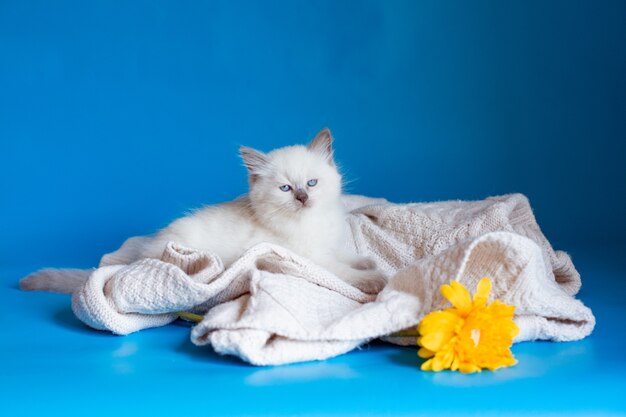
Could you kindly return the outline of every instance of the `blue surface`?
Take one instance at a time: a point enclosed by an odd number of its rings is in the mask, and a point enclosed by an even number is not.
[[[377,343],[330,360],[277,367],[252,367],[236,359],[217,355],[210,348],[193,346],[189,340],[189,325],[183,322],[122,337],[88,329],[72,315],[67,295],[21,292],[9,285],[0,291],[2,338],[0,361],[1,387],[0,415],[82,415],[114,415],[118,416],[143,415],[256,415],[260,416],[325,415],[349,416],[470,415],[518,416],[523,415],[626,415],[626,367],[625,306],[623,299],[626,288],[626,248],[607,250],[587,248],[572,252],[585,281],[581,297],[594,311],[599,322],[591,338],[573,343],[524,343],[513,346],[513,351],[519,361],[515,367],[468,376],[447,372],[435,374],[420,371],[416,349]],[[12,282],[28,269],[3,271],[2,277]]]
[[[88,406],[91,415],[259,415],[326,414],[347,415],[472,414],[479,409],[495,415],[530,413],[571,415],[588,413],[625,414],[624,308],[626,221],[626,1],[589,2],[560,0],[496,1],[276,1],[68,1],[0,0],[0,301],[2,328],[0,350],[0,415],[82,415]],[[585,341],[564,344],[530,343],[513,347],[521,364],[509,370],[472,376],[420,373],[414,349],[377,344],[328,361],[273,368],[255,368],[191,345],[184,322],[120,338],[87,329],[72,316],[66,295],[20,293],[15,287],[19,277],[44,266],[90,267],[129,236],[150,233],[193,207],[234,198],[246,190],[246,177],[236,152],[241,143],[264,150],[308,140],[323,126],[330,126],[336,138],[336,153],[351,191],[401,202],[477,198],[519,191],[529,196],[542,229],[558,249],[571,250],[584,279],[581,297],[598,314],[598,330]]]

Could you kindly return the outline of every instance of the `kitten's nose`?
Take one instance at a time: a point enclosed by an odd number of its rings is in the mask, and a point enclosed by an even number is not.
[[[304,205],[308,199],[308,195],[304,190],[300,189],[296,189],[295,193],[294,194],[295,198],[299,201]]]

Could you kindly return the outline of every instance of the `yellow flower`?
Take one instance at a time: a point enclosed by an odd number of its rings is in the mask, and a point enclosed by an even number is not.
[[[510,350],[513,339],[520,331],[513,320],[514,307],[504,304],[497,300],[487,306],[487,300],[491,291],[491,281],[484,277],[478,284],[473,300],[467,289],[457,281],[441,286],[441,293],[454,306],[445,310],[430,313],[421,321],[417,328],[419,335],[417,342],[422,348],[417,352],[420,357],[429,359],[422,364],[421,369],[427,371],[440,371],[445,369],[458,370],[464,373],[480,372],[483,368],[493,370],[502,367],[511,366],[517,363]]]

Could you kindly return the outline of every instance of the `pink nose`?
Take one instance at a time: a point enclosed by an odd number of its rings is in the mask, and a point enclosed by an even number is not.
[[[297,190],[296,190],[294,194],[295,198],[299,201],[304,205],[308,199],[308,194],[303,190],[299,189]]]

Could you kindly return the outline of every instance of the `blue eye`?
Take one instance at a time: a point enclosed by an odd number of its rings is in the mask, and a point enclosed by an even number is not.
[[[287,192],[291,190],[291,186],[287,185],[283,185],[279,187],[280,190],[284,192]]]
[[[318,181],[317,179],[312,179],[308,181],[307,184],[310,187],[312,187],[316,185]]]

